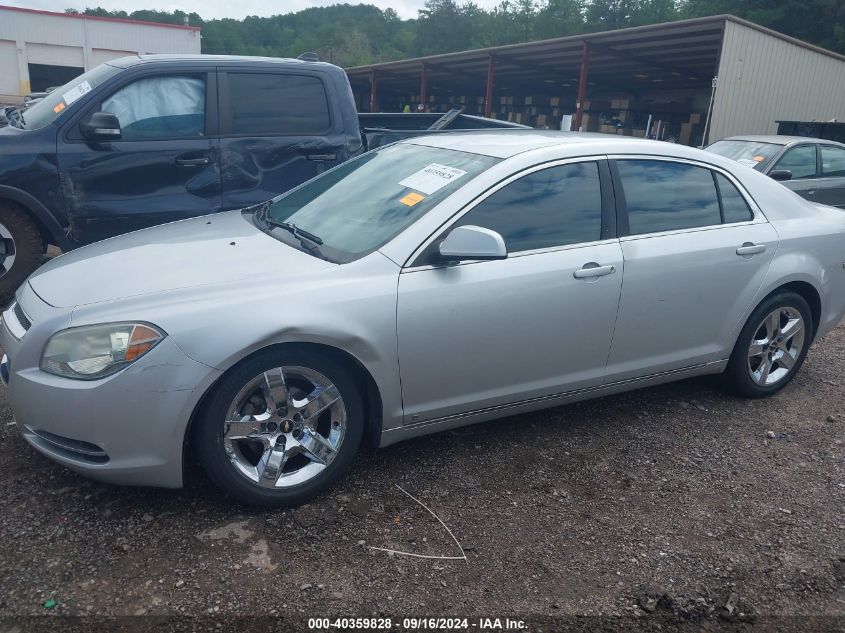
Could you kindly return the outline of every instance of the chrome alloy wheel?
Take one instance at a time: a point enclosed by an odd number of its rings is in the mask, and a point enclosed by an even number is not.
[[[760,386],[771,386],[786,378],[798,360],[804,348],[805,336],[805,324],[800,312],[796,309],[789,307],[779,307],[773,311],[761,322],[752,338],[748,353],[748,368],[753,382]]]
[[[0,223],[0,277],[5,276],[12,268],[16,258],[16,243],[11,233],[6,226]]]
[[[270,488],[283,488],[307,482],[323,471],[334,459],[346,434],[347,422],[347,411],[340,393],[327,377],[313,369],[297,366],[284,366],[268,370],[249,381],[238,393],[228,408],[223,431],[224,448],[231,463],[237,472],[259,486]]]

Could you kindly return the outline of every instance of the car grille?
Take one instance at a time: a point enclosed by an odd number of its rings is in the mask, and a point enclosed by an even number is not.
[[[58,453],[69,458],[90,463],[101,464],[110,461],[107,453],[98,445],[88,442],[65,437],[43,430],[25,426],[25,434],[31,442],[42,447],[46,450]]]
[[[13,309],[14,313],[24,330],[27,331],[31,328],[32,324],[31,320],[26,315],[18,302],[15,302]]]

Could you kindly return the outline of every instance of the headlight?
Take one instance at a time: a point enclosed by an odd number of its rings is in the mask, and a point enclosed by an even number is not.
[[[90,380],[98,379],[116,373],[148,352],[165,337],[165,333],[150,324],[134,323],[115,323],[109,324],[72,328],[58,332],[50,338],[43,352],[40,364],[42,370],[52,374],[70,378]]]

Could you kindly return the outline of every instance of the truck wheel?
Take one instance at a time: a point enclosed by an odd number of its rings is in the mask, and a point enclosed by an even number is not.
[[[4,303],[13,297],[15,291],[41,262],[44,250],[40,230],[26,212],[14,204],[0,201],[0,298]]]

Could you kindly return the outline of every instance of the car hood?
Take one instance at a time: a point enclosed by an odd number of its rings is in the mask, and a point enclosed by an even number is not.
[[[29,282],[33,290],[48,304],[58,307],[69,307],[199,286],[235,282],[242,279],[278,275],[282,271],[311,272],[336,265],[291,247],[264,233],[238,210],[181,221],[138,231],[90,245],[63,255],[46,264],[30,277]]]

